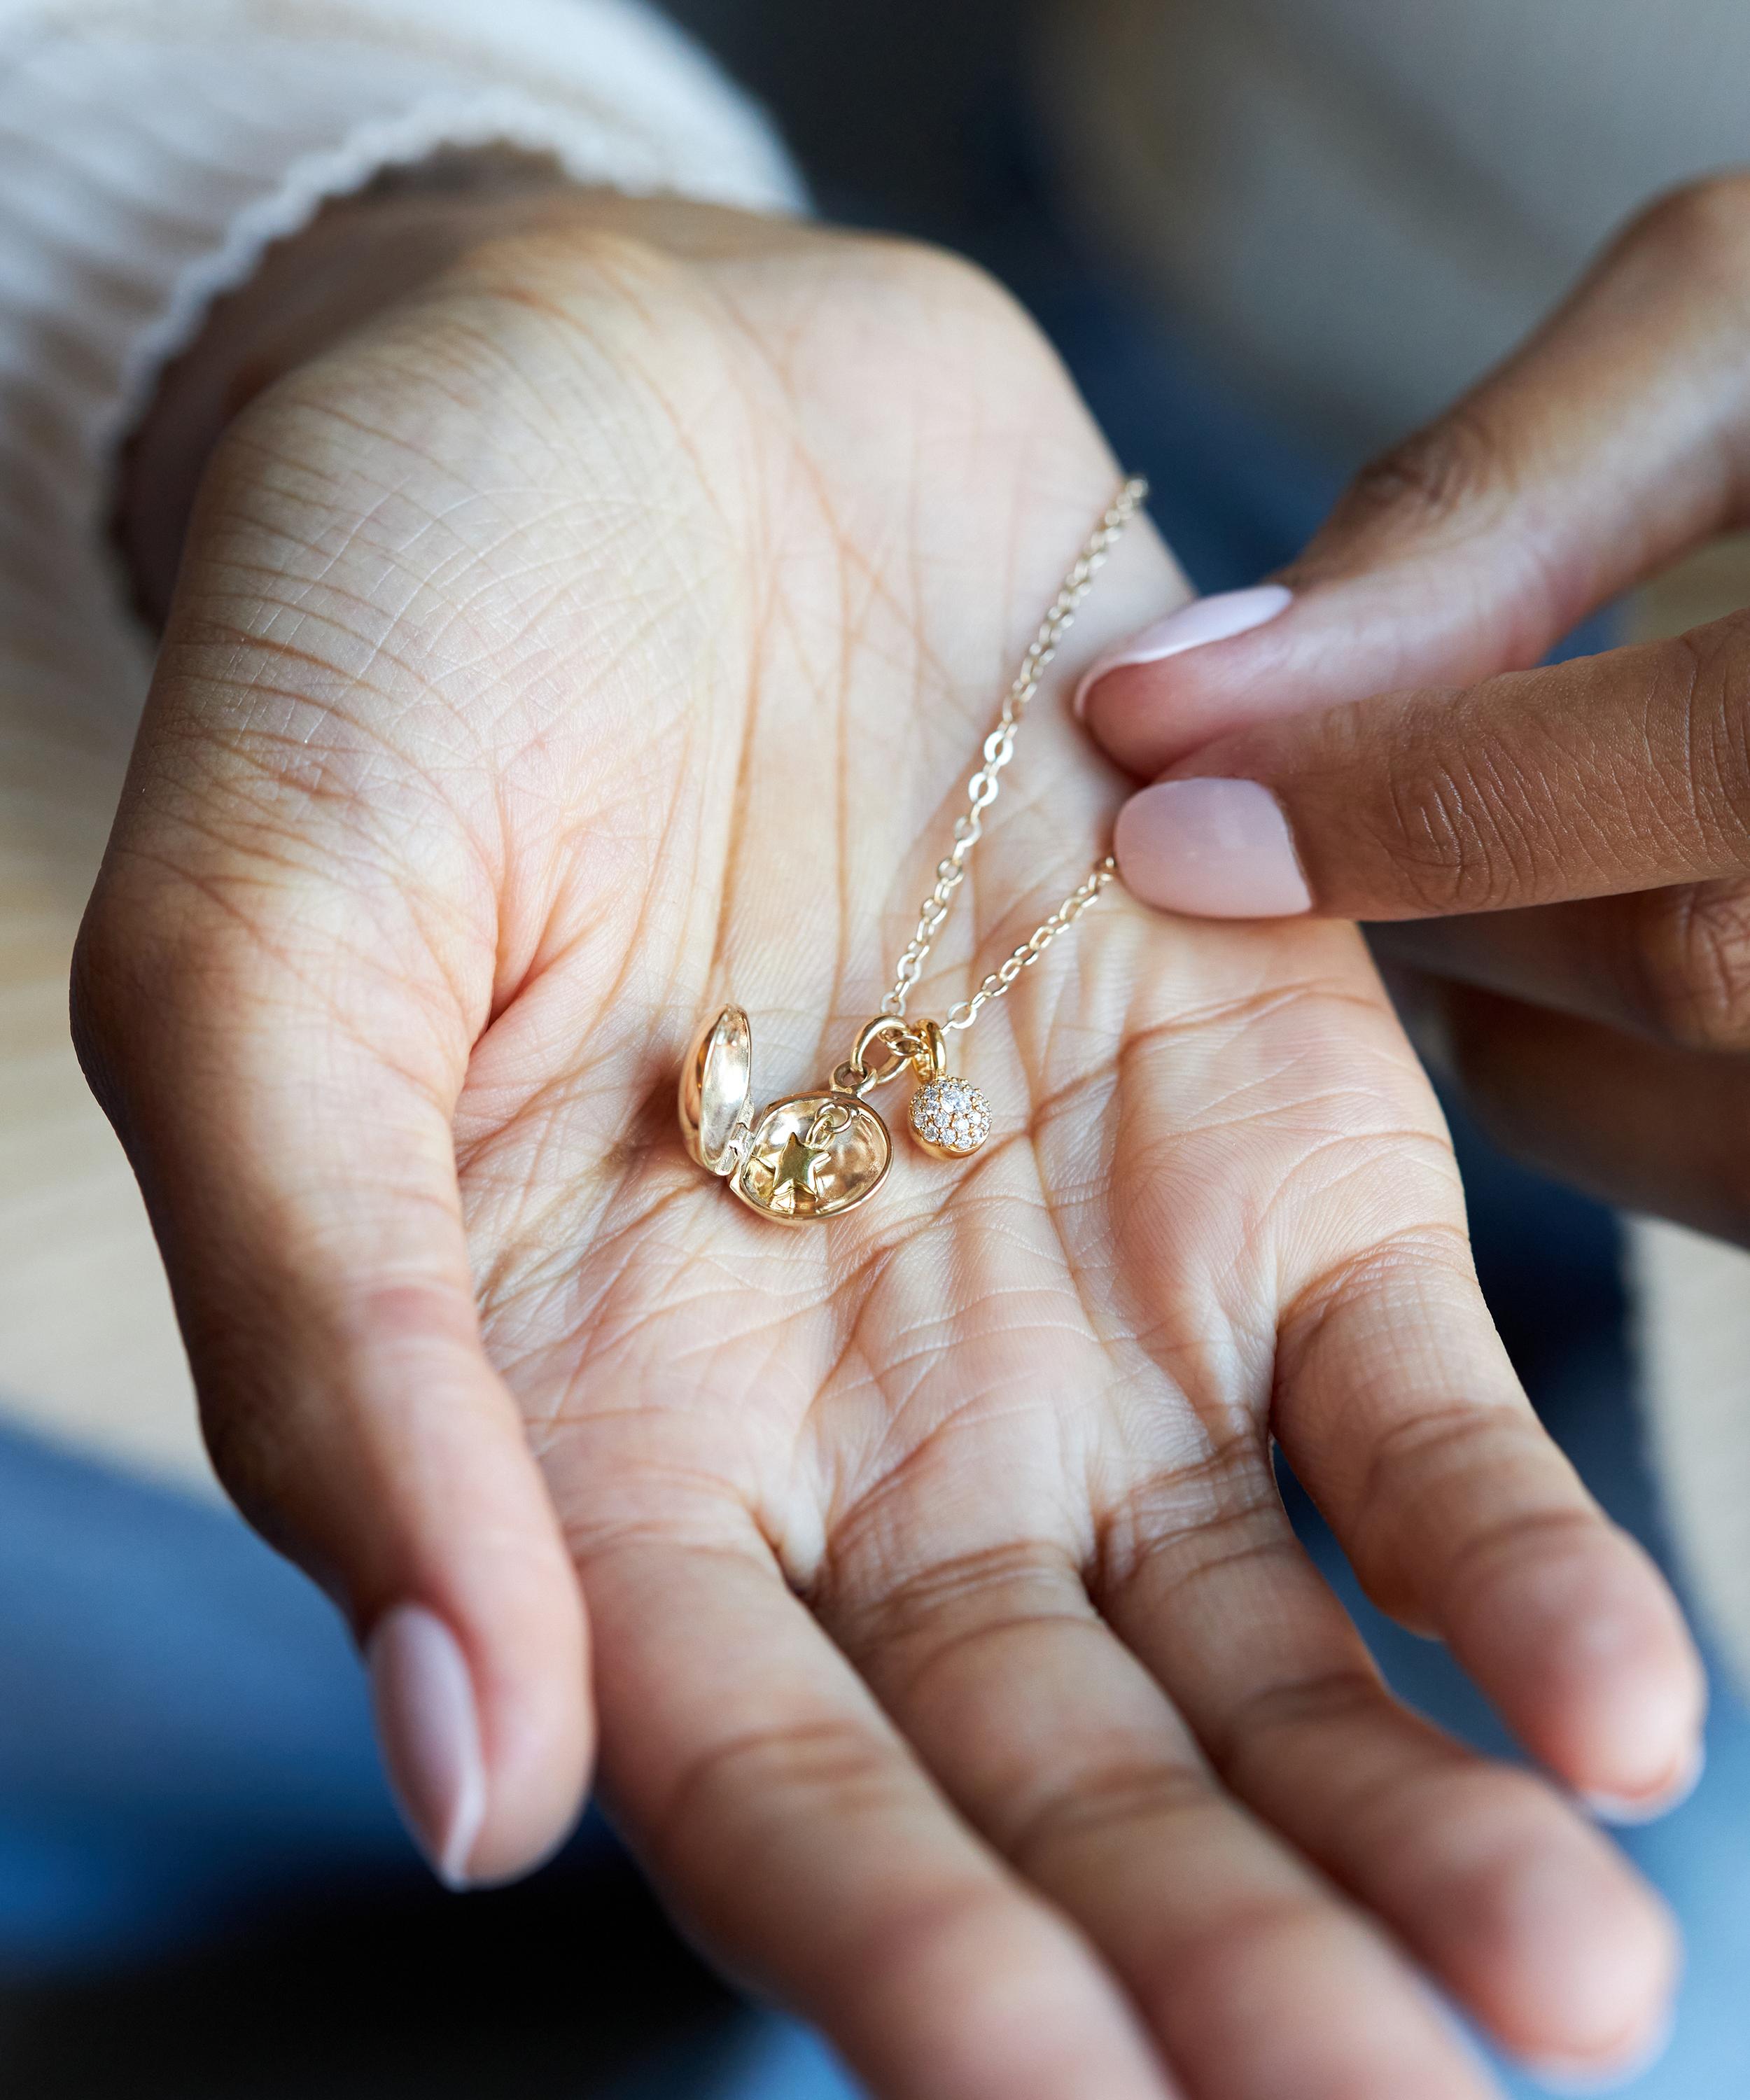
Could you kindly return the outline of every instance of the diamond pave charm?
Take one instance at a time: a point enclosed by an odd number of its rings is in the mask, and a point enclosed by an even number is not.
[[[941,1158],[963,1158],[976,1151],[988,1138],[991,1127],[989,1106],[981,1092],[971,1083],[948,1074],[931,1080],[915,1092],[910,1106],[910,1123],[913,1136],[925,1149]]]

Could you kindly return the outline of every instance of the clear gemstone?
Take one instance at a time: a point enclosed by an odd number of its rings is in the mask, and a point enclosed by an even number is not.
[[[978,1088],[964,1081],[946,1076],[921,1087],[913,1096],[910,1117],[919,1136],[947,1150],[963,1154],[975,1151],[989,1136],[991,1126],[987,1106]]]

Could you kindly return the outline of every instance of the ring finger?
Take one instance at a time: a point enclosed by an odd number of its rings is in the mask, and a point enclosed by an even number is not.
[[[1118,1972],[1196,2100],[1478,2100],[1491,2089],[1389,1939],[1225,1793],[1176,1712],[1144,1668],[1100,1619],[1070,1560],[1048,1546],[1019,1545],[928,1568],[894,1587],[858,1598],[854,1561],[840,1562],[831,1594],[815,1599],[826,1622],[957,1803],[1027,1879],[1073,1917]]]
[[[1606,1200],[1662,1215],[1717,1237],[1750,1245],[1750,1142],[1739,1134],[1750,1128],[1750,1065],[1738,1058],[1655,1042],[1628,1031],[1467,986],[1445,983],[1428,987],[1441,1031],[1443,1052],[1482,1124],[1506,1149]]]

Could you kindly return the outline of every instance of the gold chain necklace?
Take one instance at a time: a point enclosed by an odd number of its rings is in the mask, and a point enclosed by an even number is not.
[[[681,1125],[690,1155],[759,1214],[790,1224],[830,1220],[853,1211],[880,1188],[892,1162],[888,1128],[864,1096],[909,1070],[919,1082],[907,1118],[913,1136],[927,1152],[948,1159],[970,1157],[990,1134],[990,1108],[981,1090],[946,1070],[946,1035],[969,1029],[987,1003],[1001,997],[1103,892],[1117,872],[1108,854],[1044,921],[942,1021],[906,1020],[906,1004],[950,909],[1029,707],[1097,571],[1146,496],[1146,483],[1135,478],[1126,482],[1080,553],[1028,649],[968,786],[968,799],[880,1010],[858,1033],[849,1057],[835,1068],[827,1088],[781,1098],[755,1114],[752,1104],[752,1026],[740,1007],[726,1007],[700,1034],[681,1074]]]

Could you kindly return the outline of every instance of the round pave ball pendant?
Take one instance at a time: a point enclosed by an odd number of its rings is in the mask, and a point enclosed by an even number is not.
[[[991,1125],[988,1105],[981,1090],[967,1082],[945,1074],[916,1089],[910,1105],[910,1125],[915,1138],[924,1149],[938,1157],[956,1158],[967,1157],[979,1149],[990,1135]]]

